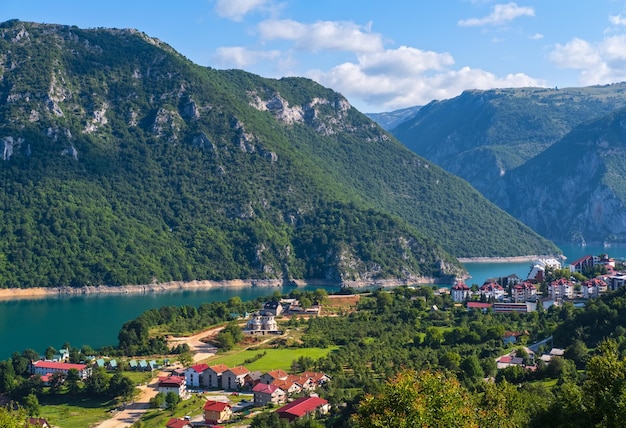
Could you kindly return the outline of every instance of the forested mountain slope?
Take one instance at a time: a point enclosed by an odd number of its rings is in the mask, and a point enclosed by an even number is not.
[[[194,65],[164,43],[135,30],[93,29],[9,21],[0,26],[0,135],[3,151],[0,167],[2,216],[0,223],[0,287],[102,284],[113,285],[175,280],[255,278],[264,279],[318,279],[335,282],[399,278],[410,280],[462,272],[454,256],[544,254],[558,249],[489,202],[467,184],[407,150],[335,92],[302,78],[266,79],[238,70],[220,71]]]

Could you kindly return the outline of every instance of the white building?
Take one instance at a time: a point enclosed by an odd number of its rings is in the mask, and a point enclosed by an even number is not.
[[[461,281],[458,281],[451,289],[452,298],[454,302],[463,302],[470,298],[470,288]]]
[[[73,369],[77,370],[81,379],[85,379],[91,375],[93,369],[84,364],[75,364],[53,361],[39,360],[31,363],[30,370],[31,374],[35,374],[40,376],[44,376],[50,374],[59,373],[68,374],[69,370]]]

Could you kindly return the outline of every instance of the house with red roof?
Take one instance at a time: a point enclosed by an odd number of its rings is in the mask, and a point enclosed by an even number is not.
[[[258,383],[252,390],[254,397],[254,402],[255,406],[264,406],[268,404],[277,404],[284,403],[286,399],[286,393],[279,387],[275,385],[270,385],[262,383]]]
[[[158,386],[158,391],[165,394],[169,392],[173,392],[181,397],[181,398],[185,396],[187,391],[186,386],[186,382],[185,377],[177,376],[170,376],[168,377],[159,377]]]
[[[208,364],[202,363],[187,368],[184,370],[184,374],[186,381],[188,387],[198,387],[204,384],[202,382],[203,375],[205,370],[209,368]]]
[[[36,375],[42,376],[51,375],[55,373],[62,373],[66,376],[71,369],[77,370],[81,379],[85,379],[91,375],[92,371],[91,367],[84,364],[74,364],[62,362],[41,360],[30,363],[30,373]]]
[[[236,366],[238,367],[231,368],[227,370],[222,373],[222,385],[223,389],[228,390],[236,390],[245,386],[245,378],[249,371],[248,369],[243,366]]]
[[[582,273],[587,270],[591,270],[594,265],[594,256],[590,255],[586,255],[570,263],[569,268],[571,273],[577,272]]]
[[[202,385],[211,388],[218,388],[222,386],[222,374],[230,368],[222,363],[217,365],[209,366],[204,370],[202,378]]]
[[[192,428],[192,426],[189,420],[177,418],[170,418],[166,424],[166,428]]]
[[[230,404],[226,402],[210,400],[208,400],[203,407],[204,415],[204,419],[207,424],[216,424],[225,422],[229,420],[232,416],[233,412]]]
[[[288,373],[281,369],[277,369],[279,370],[273,370],[266,373],[261,376],[260,381],[261,383],[270,384],[273,382],[277,380],[285,380],[289,377]]]
[[[317,397],[311,396],[313,397],[301,397],[278,409],[276,412],[280,418],[289,420],[290,422],[298,418],[308,415],[314,415],[318,412],[321,414],[326,414],[329,410],[329,405],[327,400]]]
[[[281,389],[289,396],[289,395],[298,393],[302,391],[303,387],[299,382],[306,382],[311,380],[307,378],[302,379],[298,376],[290,375],[287,379],[283,380],[278,379],[271,383],[271,385],[279,387]]]

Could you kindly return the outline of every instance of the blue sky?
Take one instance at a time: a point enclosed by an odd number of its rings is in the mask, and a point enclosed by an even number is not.
[[[356,107],[365,112],[379,112],[428,103],[432,100],[452,98],[464,90],[527,86],[566,87],[613,83],[626,80],[626,0],[542,0],[503,2],[488,0],[358,0],[189,0],[169,1],[109,0],[102,2],[83,0],[0,0],[0,22],[12,19],[48,23],[74,25],[84,28],[104,27],[135,28],[163,41],[197,64],[220,69],[240,68],[265,77],[306,76],[341,93]]]

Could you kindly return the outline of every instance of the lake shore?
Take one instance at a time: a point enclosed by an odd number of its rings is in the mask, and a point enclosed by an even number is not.
[[[40,287],[22,289],[18,288],[0,289],[0,301],[23,299],[38,299],[58,297],[100,294],[145,294],[183,291],[204,290],[220,288],[277,287],[289,286],[298,287],[308,286],[331,287],[350,287],[354,288],[375,287],[391,287],[416,284],[443,283],[454,282],[451,278],[412,278],[408,279],[395,279],[373,280],[349,281],[333,283],[327,280],[296,280],[286,281],[278,279],[270,280],[260,280],[256,279],[219,281],[199,280],[185,282],[179,281],[141,285],[111,286],[55,287],[48,288]]]
[[[529,255],[525,256],[501,257],[480,257],[462,258],[458,258],[458,261],[462,263],[512,263],[531,262],[542,259],[555,258],[560,258],[560,256],[548,255]]]

